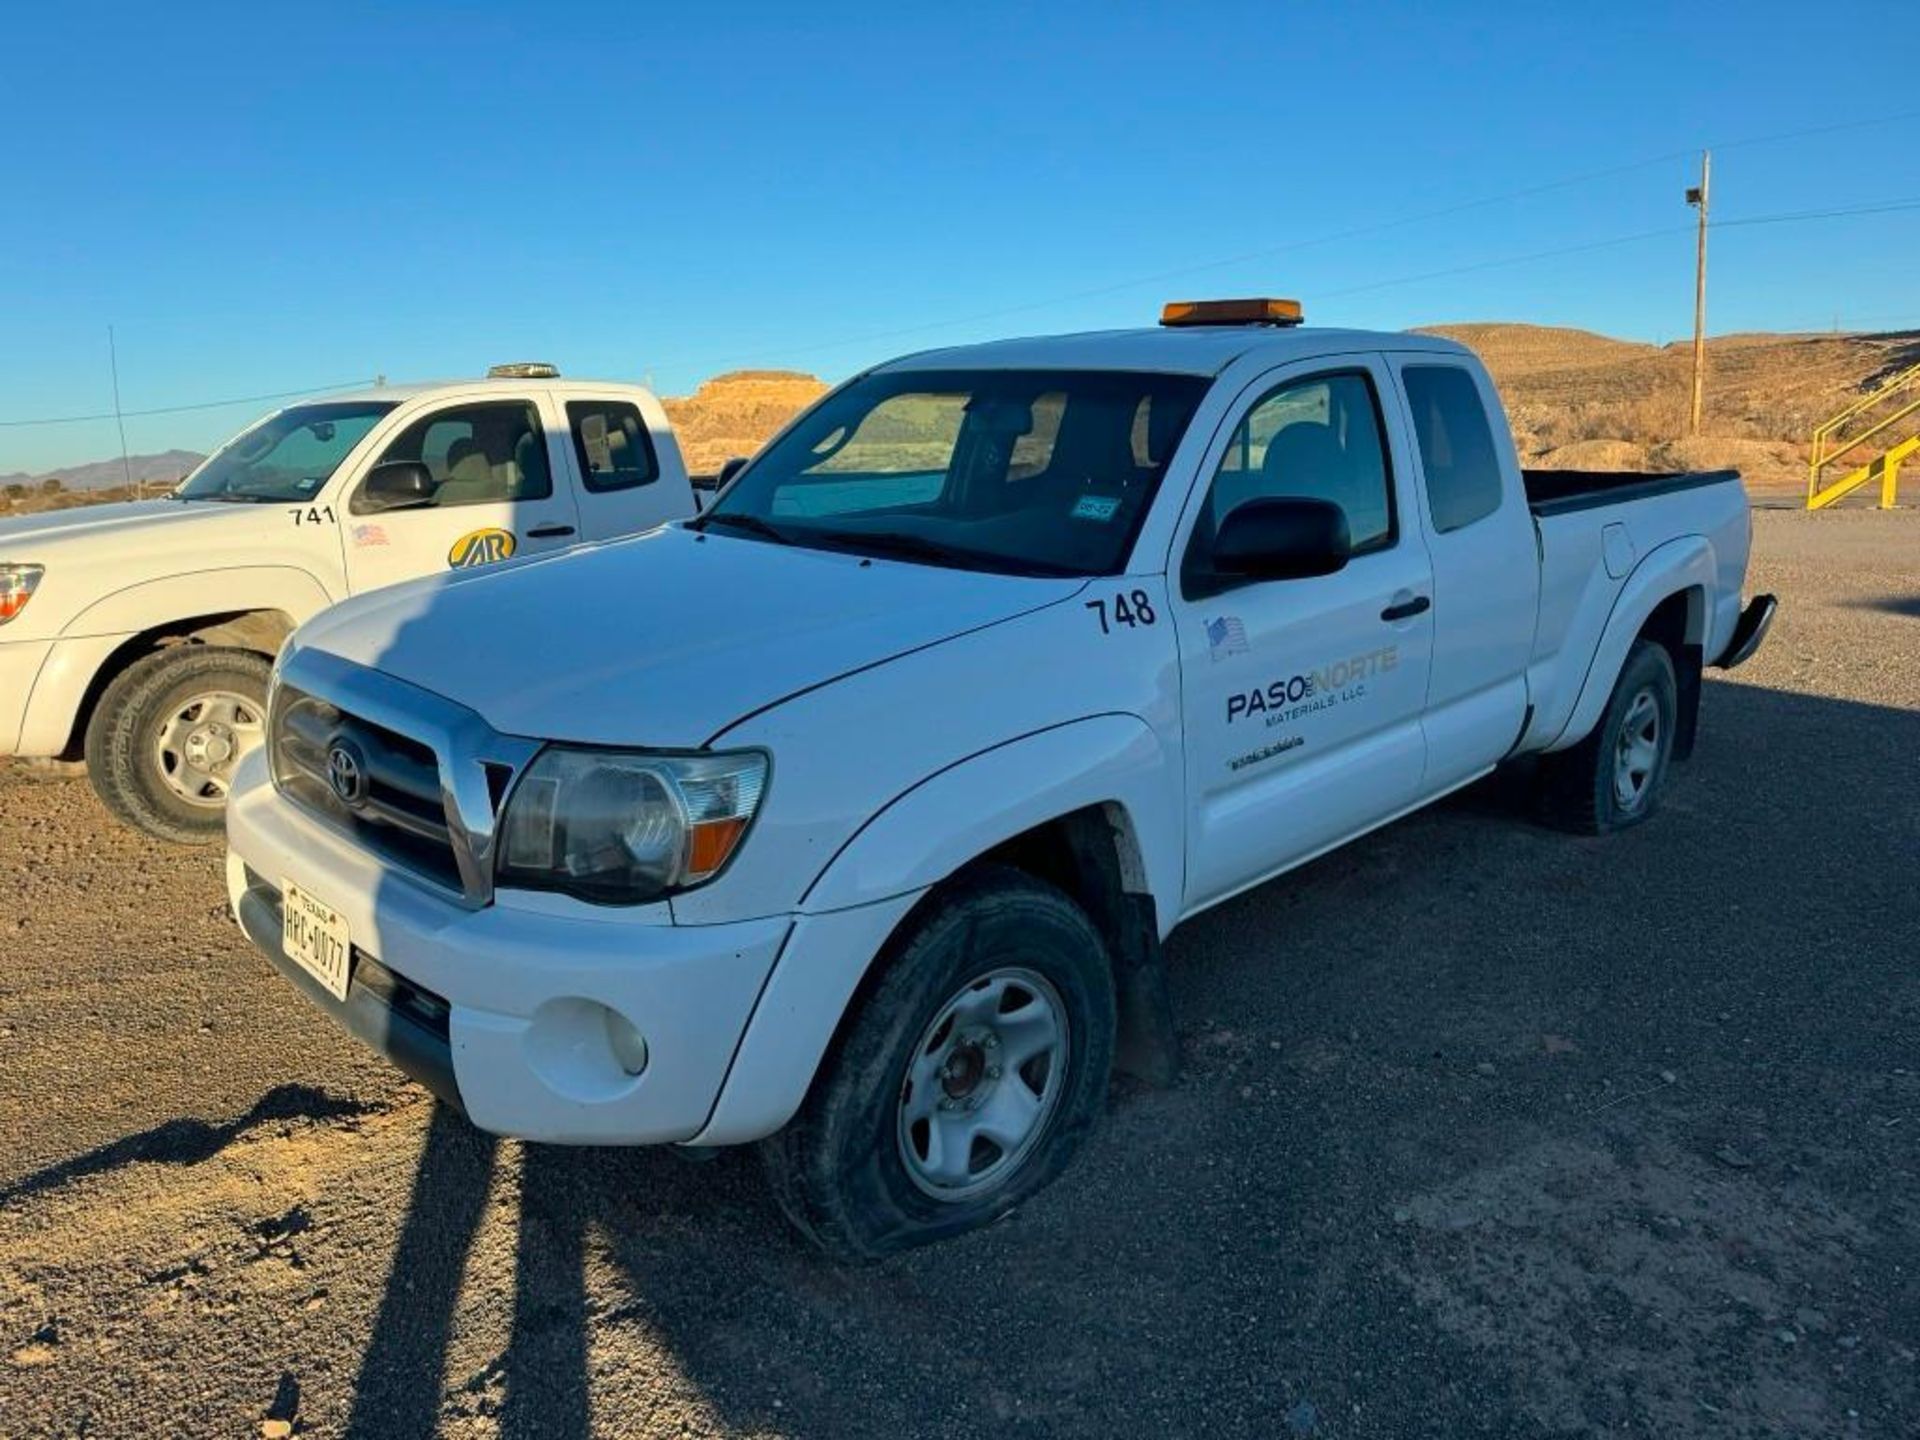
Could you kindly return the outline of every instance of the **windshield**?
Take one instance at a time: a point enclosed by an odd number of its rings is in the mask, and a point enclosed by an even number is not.
[[[1016,574],[1085,575],[1116,573],[1123,565],[1170,458],[1209,383],[1203,377],[1127,371],[886,371],[862,377],[826,397],[746,468],[696,525],[745,537]]]
[[[395,408],[396,401],[318,403],[292,407],[268,417],[217,451],[174,493],[179,499],[270,503],[307,501],[317,494],[345,458],[381,417]]]

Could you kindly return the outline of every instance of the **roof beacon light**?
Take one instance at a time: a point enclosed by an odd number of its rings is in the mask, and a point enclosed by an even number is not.
[[[555,365],[543,362],[514,362],[491,366],[487,372],[487,378],[514,379],[558,379],[561,373]]]
[[[1159,324],[1165,327],[1244,325],[1296,326],[1303,323],[1302,306],[1297,300],[1275,298],[1248,298],[1168,302],[1163,308]]]

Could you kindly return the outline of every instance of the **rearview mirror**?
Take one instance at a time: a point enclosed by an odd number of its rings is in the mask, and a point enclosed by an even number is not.
[[[1212,567],[1217,576],[1254,580],[1295,579],[1333,574],[1343,568],[1350,557],[1350,534],[1344,508],[1326,500],[1292,497],[1273,497],[1250,500],[1234,508],[1220,525],[1213,547]]]
[[[355,498],[354,510],[358,513],[374,513],[430,505],[437,487],[426,465],[416,462],[389,462],[375,467],[367,476]]]
[[[717,477],[716,488],[724,488],[749,462],[747,457],[736,457],[727,458],[721,467]]]

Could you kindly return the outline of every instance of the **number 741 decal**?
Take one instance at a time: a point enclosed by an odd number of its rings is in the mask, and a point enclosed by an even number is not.
[[[1142,589],[1135,589],[1130,592],[1116,592],[1109,600],[1104,598],[1085,601],[1085,607],[1096,612],[1103,634],[1111,633],[1114,626],[1134,627],[1138,625],[1152,626],[1157,618],[1148,592]]]

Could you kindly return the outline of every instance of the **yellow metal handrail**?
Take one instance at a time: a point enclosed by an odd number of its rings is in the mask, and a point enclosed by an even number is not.
[[[1839,480],[1822,486],[1821,472],[1867,442],[1920,410],[1920,394],[1858,434],[1842,436],[1838,432],[1861,414],[1908,389],[1920,387],[1920,363],[1899,372],[1818,426],[1810,440],[1807,502],[1809,510],[1826,507],[1875,477],[1882,479],[1882,508],[1892,507],[1900,463],[1915,451],[1911,441],[1898,444],[1887,454],[1857,468]]]

